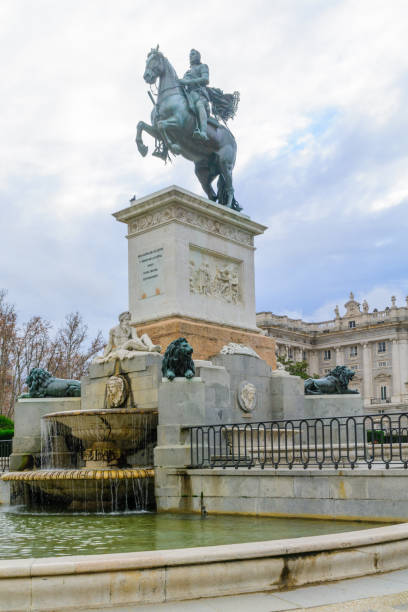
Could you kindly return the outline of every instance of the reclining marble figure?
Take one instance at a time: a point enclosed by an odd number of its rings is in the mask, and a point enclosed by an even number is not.
[[[117,359],[129,359],[139,352],[161,352],[161,346],[153,344],[149,336],[145,333],[139,338],[135,330],[130,324],[131,317],[130,312],[126,311],[119,315],[119,324],[110,330],[108,343],[105,348],[103,356],[96,357],[93,363],[102,363]]]

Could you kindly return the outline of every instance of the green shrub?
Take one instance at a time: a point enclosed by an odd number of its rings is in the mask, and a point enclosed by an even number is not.
[[[367,430],[367,442],[369,443],[373,442],[378,443],[384,443],[385,441],[385,431],[383,430]]]
[[[396,444],[403,443],[407,443],[408,441],[408,436],[406,435],[402,435],[394,434],[396,435],[392,435],[392,443],[398,443]]]
[[[0,440],[8,440],[14,437],[14,429],[0,429]]]
[[[408,442],[408,434],[399,433],[394,433],[390,436],[389,432],[382,430],[367,430],[367,443],[381,443],[385,444],[390,443],[399,444],[399,443],[403,444]]]
[[[0,430],[7,429],[14,429],[14,424],[12,420],[1,414],[0,415]]]
[[[11,439],[14,435],[14,424],[12,420],[0,414],[0,440],[6,440]]]

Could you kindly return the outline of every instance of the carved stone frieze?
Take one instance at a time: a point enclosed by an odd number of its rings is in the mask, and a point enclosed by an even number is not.
[[[190,293],[195,294],[204,295],[220,299],[226,302],[236,304],[241,301],[240,275],[239,264],[228,260],[202,253],[191,248],[190,255]]]
[[[85,466],[94,468],[111,467],[116,466],[121,456],[121,451],[113,442],[104,440],[106,441],[95,441],[91,447],[84,450],[82,454],[82,457],[85,462]]]
[[[253,246],[253,235],[229,224],[224,223],[178,205],[173,205],[149,214],[142,215],[129,224],[129,234],[136,234],[152,228],[172,220],[177,220],[229,239],[249,246]]]
[[[91,461],[93,462],[110,463],[120,458],[120,449],[97,449],[91,448],[83,451],[83,460],[87,462]]]

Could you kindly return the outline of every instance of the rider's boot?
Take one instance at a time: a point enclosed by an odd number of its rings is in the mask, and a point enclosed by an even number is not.
[[[208,141],[209,139],[207,133],[207,113],[204,104],[200,103],[196,106],[198,113],[199,125],[199,129],[196,129],[193,134],[193,138],[203,141]]]

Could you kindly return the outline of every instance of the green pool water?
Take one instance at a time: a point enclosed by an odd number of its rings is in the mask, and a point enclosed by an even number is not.
[[[258,517],[213,515],[203,518],[199,515],[162,514],[148,513],[108,514],[43,514],[20,511],[13,507],[0,510],[0,559],[74,555],[97,554],[179,548],[238,543],[334,533],[378,527],[381,524],[354,522],[295,519],[281,519]]]

